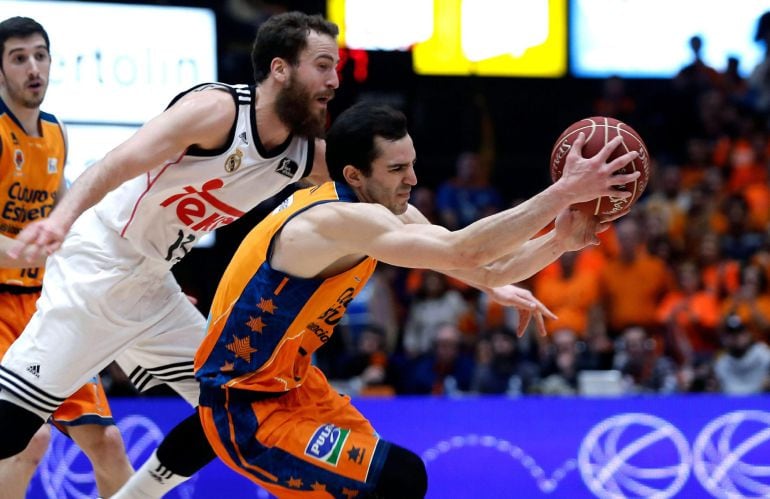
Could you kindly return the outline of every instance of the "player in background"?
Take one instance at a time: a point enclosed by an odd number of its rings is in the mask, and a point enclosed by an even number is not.
[[[42,284],[45,261],[45,254],[30,259],[9,257],[6,252],[19,232],[30,223],[47,217],[64,192],[64,169],[66,157],[66,137],[63,127],[56,117],[40,110],[48,85],[51,60],[48,35],[42,26],[31,18],[13,17],[0,22],[0,201],[0,324],[0,358],[4,355],[32,317]],[[128,478],[133,471],[126,455],[120,434],[114,423],[98,374],[94,373],[51,414],[52,421],[78,444],[92,462],[99,493],[104,496],[112,495]],[[38,463],[47,449],[50,434],[49,425],[42,425],[26,448],[16,456],[0,461],[0,495],[4,498],[23,498]],[[47,364],[31,363],[25,370],[33,377],[48,368]],[[13,433],[17,428],[3,425],[2,433]],[[12,377],[8,382],[17,387]]]
[[[415,152],[403,114],[390,108],[364,102],[341,113],[327,134],[327,163],[332,182],[295,192],[251,231],[237,251],[222,278],[212,304],[207,335],[195,357],[196,376],[201,384],[201,415],[206,434],[222,461],[279,497],[367,497],[412,499],[424,497],[428,486],[425,468],[419,455],[379,437],[367,420],[329,385],[321,371],[310,363],[313,353],[330,339],[348,304],[365,285],[378,260],[396,266],[434,269],[461,279],[485,291],[505,292],[506,284],[524,280],[565,253],[598,243],[597,234],[609,227],[595,217],[569,209],[569,205],[607,195],[627,197],[612,186],[635,180],[640,172],[612,175],[638,156],[634,150],[606,164],[607,158],[620,144],[620,137],[613,139],[594,158],[582,158],[583,134],[576,140],[561,179],[526,202],[455,231],[431,224],[409,202],[411,189],[416,185]],[[543,236],[532,238],[555,218],[555,226]]]
[[[183,294],[170,268],[190,251],[199,237],[231,222],[284,187],[303,178],[326,179],[323,142],[314,140],[325,131],[327,104],[338,88],[336,26],[320,17],[293,12],[272,17],[259,28],[252,55],[256,85],[202,84],[179,95],[167,109],[81,174],[47,219],[31,223],[18,235],[10,256],[34,259],[41,254],[49,254],[43,288],[34,317],[0,364],[0,427],[14,430],[0,432],[0,458],[11,457],[24,449],[38,429],[61,402],[115,359],[140,390],[166,382],[192,405],[198,405],[199,387],[193,372],[193,356],[205,332],[205,319]],[[196,412],[171,431],[158,450],[132,478],[126,497],[160,497],[167,489],[184,480],[213,458]]]

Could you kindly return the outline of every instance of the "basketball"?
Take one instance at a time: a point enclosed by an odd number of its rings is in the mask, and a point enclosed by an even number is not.
[[[581,131],[587,136],[582,151],[582,156],[588,158],[597,154],[605,144],[618,135],[622,137],[622,142],[608,158],[607,163],[631,150],[637,150],[640,156],[618,171],[617,174],[627,174],[638,170],[642,173],[636,180],[616,187],[620,190],[630,191],[633,195],[624,199],[608,196],[604,196],[595,200],[575,204],[573,207],[602,218],[626,214],[645,190],[650,176],[650,160],[646,146],[640,135],[630,126],[613,118],[597,116],[583,119],[572,124],[559,136],[552,149],[550,161],[551,178],[554,182],[560,178],[569,152],[575,139]]]

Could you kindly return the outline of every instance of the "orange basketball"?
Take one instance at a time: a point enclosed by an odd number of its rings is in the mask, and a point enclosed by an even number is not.
[[[632,150],[638,151],[639,157],[620,170],[616,174],[624,174],[639,170],[642,174],[634,181],[616,187],[620,190],[630,191],[633,195],[624,199],[607,196],[574,205],[578,209],[603,218],[627,213],[646,188],[650,174],[650,160],[647,148],[639,134],[630,126],[611,117],[590,117],[578,121],[569,126],[558,138],[551,152],[551,177],[554,182],[561,177],[566,158],[574,141],[581,131],[587,136],[582,151],[583,157],[591,157],[598,153],[604,145],[618,135],[622,137],[622,142],[610,156],[608,162]]]

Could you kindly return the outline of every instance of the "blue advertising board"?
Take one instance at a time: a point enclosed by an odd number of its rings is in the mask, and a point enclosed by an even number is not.
[[[731,398],[717,395],[619,398],[504,398],[472,397],[456,399],[432,398],[357,399],[354,404],[370,419],[382,437],[411,449],[423,458],[429,475],[429,498],[589,498],[705,498],[770,497],[770,396]],[[132,463],[140,464],[156,446],[163,434],[191,412],[181,399],[141,398],[112,400],[113,411],[123,433]],[[97,494],[87,459],[69,440],[54,432],[52,443],[27,496],[31,498],[93,498]],[[173,498],[272,497],[218,461],[165,497]]]

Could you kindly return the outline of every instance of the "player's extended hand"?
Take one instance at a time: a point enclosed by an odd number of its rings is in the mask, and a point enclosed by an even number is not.
[[[491,299],[500,304],[506,306],[512,306],[517,308],[519,316],[519,323],[517,329],[517,336],[522,336],[533,316],[535,317],[536,325],[538,331],[542,336],[546,336],[546,331],[543,316],[553,319],[557,319],[557,316],[551,311],[528,290],[514,285],[508,285],[489,289],[488,293]]]
[[[555,222],[555,227],[556,235],[562,242],[566,251],[576,251],[590,245],[599,245],[599,240],[597,235],[607,230],[610,226],[609,222],[600,221],[599,218],[576,209],[567,208],[558,215]]]
[[[588,201],[604,196],[611,196],[617,198],[624,199],[633,195],[630,191],[617,190],[616,186],[626,184],[635,180],[641,175],[639,171],[623,174],[615,173],[639,156],[637,151],[629,151],[608,162],[608,159],[612,154],[622,143],[622,139],[618,136],[607,142],[597,154],[589,158],[583,157],[582,150],[587,138],[582,131],[575,140],[565,160],[564,168],[559,182],[563,182],[567,186],[565,190],[575,197],[572,203]]]
[[[34,222],[29,224],[19,233],[15,239],[14,245],[8,251],[8,255],[13,258],[17,258],[22,257],[28,261],[32,261],[36,258],[43,255],[47,256],[51,254],[61,246],[67,231],[59,225],[56,224],[49,219]]]

